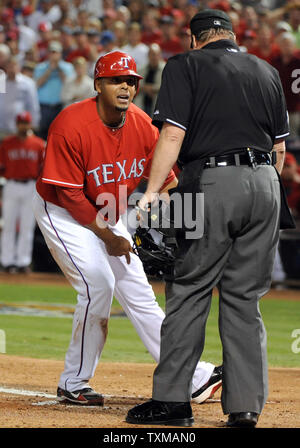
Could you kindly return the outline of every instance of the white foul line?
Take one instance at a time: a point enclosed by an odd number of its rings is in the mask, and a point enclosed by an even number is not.
[[[49,394],[42,392],[34,391],[19,389],[4,387],[0,387],[0,393],[25,396],[38,397],[53,399],[57,399],[57,395]],[[124,396],[102,395],[106,398],[110,398],[133,399],[140,399],[145,400],[146,398],[139,396]],[[46,405],[51,405],[60,403],[56,400],[49,401],[45,401],[36,403],[32,403],[32,405],[40,405],[38,406]],[[209,399],[208,401],[212,403],[213,402],[220,402],[220,399]],[[267,401],[267,404],[272,404],[277,403],[274,401]],[[86,406],[85,404],[85,408],[93,406]],[[74,406],[71,404],[67,406]],[[79,405],[74,405],[75,407]]]
[[[57,396],[55,395],[49,394],[42,392],[34,391],[19,389],[4,387],[0,387],[0,393],[13,394],[13,395],[30,396],[34,397],[34,396],[46,398],[57,398]],[[142,399],[146,399],[146,398],[138,396],[123,396],[107,395],[103,395],[105,399],[106,398],[112,398],[133,399],[137,399],[135,398]]]
[[[34,403],[30,403],[35,406],[56,405],[60,403],[57,399],[57,396],[52,394],[48,394],[43,392],[33,391],[20,389],[4,387],[0,387],[0,393],[25,396],[37,397],[48,398],[56,399],[57,400],[43,401]],[[68,407],[77,407],[78,409],[78,405],[74,404],[73,406],[71,403],[66,405]],[[95,406],[89,406],[85,405],[81,407],[95,409]],[[109,395],[104,395],[105,398],[116,398],[115,396]],[[141,397],[118,397],[121,398],[130,398],[128,399],[143,398]],[[108,409],[108,407],[104,406],[103,405],[102,409]]]
[[[29,396],[34,396],[48,398],[56,398],[56,395],[49,394],[42,392],[25,390],[21,389],[10,388],[4,387],[0,387],[0,393],[12,394],[16,395]]]

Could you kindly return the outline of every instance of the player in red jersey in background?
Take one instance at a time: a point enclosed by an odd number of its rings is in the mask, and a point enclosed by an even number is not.
[[[158,362],[160,347],[160,329],[164,314],[157,303],[152,289],[148,282],[140,259],[133,253],[131,236],[119,218],[127,209],[127,198],[136,188],[142,177],[148,177],[152,156],[158,137],[158,132],[151,123],[151,118],[132,103],[141,76],[137,74],[135,61],[126,53],[115,51],[100,57],[96,64],[94,77],[97,96],[71,105],[63,110],[52,123],[48,136],[44,167],[37,184],[37,194],[34,201],[34,206],[36,218],[47,244],[57,263],[78,294],[71,341],[65,360],[65,368],[60,378],[57,393],[59,400],[91,405],[103,405],[103,396],[92,389],[88,382],[93,376],[105,343],[112,299],[114,295],[132,322],[144,344],[154,359]],[[193,382],[193,392],[197,393],[197,402],[205,401],[221,382],[220,372],[214,372],[214,365],[203,362],[197,366]],[[176,184],[175,174],[171,171],[163,187],[167,190]],[[104,199],[109,199],[108,221],[104,221]]]
[[[33,240],[35,224],[35,220],[32,208],[32,198],[35,188],[35,182],[38,176],[42,164],[45,142],[41,139],[33,134],[32,127],[32,118],[30,112],[24,112],[16,116],[17,130],[17,134],[5,138],[2,142],[0,148],[0,175],[7,179],[3,189],[3,200],[2,207],[3,227],[1,235],[1,263],[4,270],[9,273],[24,272],[29,272],[32,259]]]

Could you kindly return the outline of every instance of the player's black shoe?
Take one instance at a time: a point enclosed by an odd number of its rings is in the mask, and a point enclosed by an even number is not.
[[[213,372],[208,382],[195,392],[192,394],[192,398],[194,402],[200,404],[206,401],[207,399],[212,398],[216,391],[220,388],[222,384],[222,379],[223,367],[222,365],[214,368]]]
[[[99,406],[103,406],[104,402],[104,398],[101,394],[97,393],[90,387],[78,390],[71,392],[64,390],[58,386],[57,393],[57,397],[58,401],[62,403],[66,403],[70,402],[71,403],[80,405]]]

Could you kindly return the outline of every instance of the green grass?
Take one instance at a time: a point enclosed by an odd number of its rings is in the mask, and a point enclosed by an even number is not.
[[[76,304],[76,293],[73,288],[67,285],[55,286],[57,285],[47,285],[47,286],[23,284],[0,284],[0,303],[10,303],[8,302],[17,303],[24,303],[28,302],[37,303],[51,303]]]
[[[293,330],[300,328],[300,301],[268,300],[262,300],[260,307],[267,332],[268,344],[268,354],[269,364],[274,366],[293,367],[300,367],[300,353],[293,353],[291,347],[292,344],[295,339],[291,337]]]
[[[0,315],[0,328],[6,332],[7,347],[7,354],[48,359],[63,359],[70,340],[72,319],[68,318],[61,318],[3,315]],[[292,353],[291,346],[293,340],[291,336],[293,330],[300,327],[300,301],[261,299],[260,306],[268,335],[268,357],[270,366],[295,367],[300,367],[300,354]],[[129,319],[114,317],[109,320],[109,333],[102,357],[102,361],[129,362],[153,362],[139,338]],[[76,295],[73,289],[68,286],[13,285],[0,284],[0,303],[8,304],[13,303],[51,303],[76,304]],[[221,363],[222,359],[221,345],[218,330],[218,300],[214,298],[207,324],[205,348],[202,359],[217,364]],[[164,307],[164,296],[158,296],[159,303]],[[114,301],[113,306],[118,307],[118,303]]]
[[[6,334],[6,354],[37,358],[63,360],[69,343],[72,329],[72,319],[64,318],[41,317],[0,315],[0,328],[4,330]],[[131,324],[127,319],[121,318],[112,318],[109,322],[109,336],[102,355],[102,361],[129,362],[152,362],[152,359],[140,340]]]
[[[4,330],[6,334],[6,353],[10,355],[16,355],[28,357],[50,359],[64,359],[65,352],[69,342],[72,328],[72,319],[62,318],[21,316],[9,315],[0,315],[0,328]]]
[[[291,336],[293,330],[300,327],[300,301],[262,299],[260,302],[260,308],[267,333],[268,361],[270,366],[277,367],[300,367],[300,353],[293,353],[291,346],[294,340]],[[212,306],[208,320],[206,331],[206,339],[205,348],[202,356],[203,360],[208,360],[218,364],[221,359],[221,345],[218,330],[218,300],[213,300]]]
[[[17,303],[26,305],[27,303],[44,304],[57,304],[76,305],[76,292],[70,285],[40,285],[18,284],[13,285],[11,284],[0,283],[0,303]],[[164,296],[160,295],[158,299],[160,306],[164,307]],[[115,307],[120,307],[119,303],[114,298],[113,305]]]

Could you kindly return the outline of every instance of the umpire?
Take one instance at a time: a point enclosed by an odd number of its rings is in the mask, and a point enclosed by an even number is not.
[[[219,328],[223,350],[224,377],[221,403],[224,414],[229,414],[227,425],[235,427],[254,427],[267,399],[268,389],[268,376],[265,329],[259,309],[259,299],[268,291],[279,231],[280,197],[280,175],[285,153],[284,139],[289,133],[285,100],[278,72],[266,62],[254,56],[239,51],[229,18],[223,11],[207,9],[196,14],[190,22],[192,51],[169,58],[163,74],[162,83],[154,115],[153,123],[162,129],[156,149],[146,193],[140,202],[140,207],[145,209],[148,202],[153,202],[170,169],[178,158],[183,168],[177,190],[182,193],[204,192],[204,235],[197,239],[178,238],[179,250],[173,277],[166,282],[166,317],[162,325],[161,356],[153,378],[153,399],[129,410],[126,421],[130,423],[191,426],[194,422],[190,404],[192,375],[204,348],[205,328],[211,302],[213,288],[217,286],[219,291]]]

